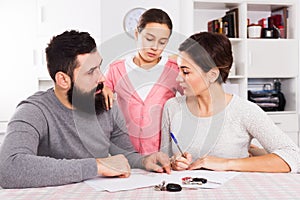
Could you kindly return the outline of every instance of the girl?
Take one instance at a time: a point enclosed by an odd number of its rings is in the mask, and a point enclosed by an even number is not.
[[[131,141],[138,152],[142,154],[148,154],[159,151],[160,140],[161,118],[163,106],[168,99],[175,96],[176,91],[180,90],[179,85],[176,81],[176,77],[178,73],[178,67],[176,62],[163,54],[163,52],[168,42],[172,32],[172,22],[167,13],[159,9],[149,9],[142,14],[139,20],[135,33],[135,37],[137,44],[137,50],[135,54],[128,56],[124,59],[116,61],[110,65],[109,69],[106,76],[105,86],[117,94],[117,100],[125,118],[128,131]]]

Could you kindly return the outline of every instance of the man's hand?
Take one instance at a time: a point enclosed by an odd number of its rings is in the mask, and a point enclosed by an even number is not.
[[[114,95],[111,89],[107,87],[106,88],[105,84],[102,90],[103,95],[105,99],[106,110],[108,110],[112,108],[113,103],[114,99]]]
[[[154,153],[144,157],[143,160],[143,164],[146,170],[150,171],[161,172],[159,173],[165,172],[169,174],[170,174],[171,170],[170,163],[168,155],[165,154],[161,152],[157,152],[155,153]],[[159,162],[159,166],[158,164]]]
[[[114,155],[116,156],[112,156],[105,158],[96,158],[98,170],[98,175],[107,176],[111,177],[115,176],[123,178],[126,178],[130,176],[130,166],[127,159],[126,159],[124,155]]]

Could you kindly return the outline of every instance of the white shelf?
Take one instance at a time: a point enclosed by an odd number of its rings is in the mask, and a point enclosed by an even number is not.
[[[244,79],[245,77],[246,76],[236,75],[234,76],[229,76],[228,79]]]
[[[297,114],[297,111],[277,111],[275,112],[265,112],[269,115],[281,115],[284,114],[282,115],[287,114]]]

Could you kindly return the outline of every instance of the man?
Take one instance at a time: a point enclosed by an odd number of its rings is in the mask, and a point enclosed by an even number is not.
[[[54,87],[44,92],[38,92],[19,104],[15,113],[9,123],[7,129],[7,134],[0,153],[0,185],[4,188],[20,188],[59,185],[82,181],[99,175],[106,176],[128,177],[130,173],[130,166],[142,168],[153,171],[170,173],[169,160],[168,155],[161,153],[156,153],[143,157],[134,151],[127,134],[124,119],[116,105],[110,110],[105,112],[104,98],[102,92],[104,77],[100,70],[102,59],[97,50],[94,39],[87,32],[67,31],[52,39],[46,49],[47,65],[49,73],[54,82]]]

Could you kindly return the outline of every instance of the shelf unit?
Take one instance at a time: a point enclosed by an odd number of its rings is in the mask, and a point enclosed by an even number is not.
[[[207,31],[207,23],[212,20],[222,18],[226,12],[234,8],[238,8],[238,26],[239,38],[230,38],[234,57],[235,74],[229,76],[229,80],[224,87],[225,90],[236,93],[243,98],[247,99],[247,92],[251,84],[266,83],[273,84],[274,79],[280,78],[282,91],[286,99],[286,105],[284,111],[274,112],[267,112],[276,124],[284,131],[299,145],[299,141],[298,92],[298,87],[299,81],[298,77],[299,59],[298,16],[297,14],[298,0],[287,0],[283,2],[279,0],[273,0],[272,2],[265,0],[215,0],[211,1],[207,0],[186,0],[181,14],[183,18],[181,22],[188,21],[191,23],[181,23],[181,29],[186,36],[203,31]],[[286,7],[288,12],[287,39],[251,39],[247,38],[247,24],[248,20],[252,23],[257,23],[259,19],[269,17],[273,9]]]

